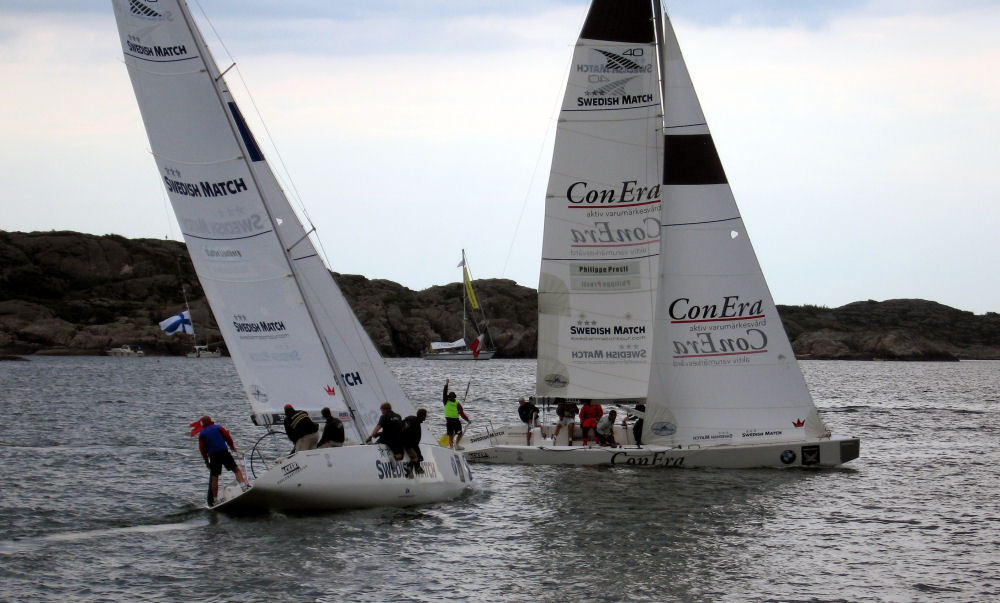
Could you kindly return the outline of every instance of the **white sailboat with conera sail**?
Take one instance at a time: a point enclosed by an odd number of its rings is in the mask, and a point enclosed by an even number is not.
[[[465,459],[453,451],[426,443],[419,446],[425,460],[412,477],[383,445],[361,445],[378,422],[381,403],[388,401],[401,416],[415,411],[350,308],[286,198],[243,117],[183,0],[113,0],[124,56],[155,160],[201,283],[219,325],[249,401],[254,422],[269,431],[263,439],[286,451],[291,447],[280,428],[286,402],[318,419],[324,406],[344,422],[347,439],[343,447],[307,450],[276,458],[263,458],[257,448],[251,456],[252,487],[244,491],[234,484],[221,489],[214,509],[227,511],[306,510],[382,506],[404,506],[450,499],[460,495],[472,482]]]
[[[566,440],[564,428],[558,442],[549,441],[553,426],[533,427],[533,446],[526,443],[527,425],[517,424],[466,436],[466,455],[471,461],[538,464],[616,464],[685,467],[835,466],[859,457],[859,439],[831,434],[821,420],[806,385],[748,237],[670,23],[657,0],[593,0],[576,48],[558,126],[548,191],[539,294],[538,399],[547,402],[579,403],[589,399],[643,417],[640,446],[629,429],[615,425],[615,446],[580,446]]]
[[[462,338],[451,342],[435,341],[430,343],[430,349],[422,353],[422,358],[430,360],[487,360],[493,358],[495,351],[489,334],[488,323],[485,313],[479,302],[474,290],[465,252],[463,248],[462,253],[462,260],[457,267],[463,268]],[[471,323],[476,336],[470,343],[468,340],[468,327]],[[470,308],[473,314],[471,320],[469,314]]]

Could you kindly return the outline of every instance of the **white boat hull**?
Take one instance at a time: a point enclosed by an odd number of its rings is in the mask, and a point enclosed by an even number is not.
[[[469,462],[502,464],[555,465],[622,465],[655,467],[702,468],[708,467],[730,469],[769,467],[834,467],[857,458],[860,450],[860,439],[839,435],[816,439],[805,439],[798,441],[739,445],[691,446],[687,447],[637,446],[625,438],[629,430],[616,425],[615,434],[620,447],[568,445],[564,429],[557,443],[543,437],[541,428],[532,429],[532,445],[527,445],[525,440],[526,428],[523,424],[507,426],[480,434],[471,434],[468,438],[464,453]],[[552,426],[547,426],[544,433],[551,433]],[[578,425],[575,433],[581,434]]]
[[[144,357],[144,352],[140,349],[136,349],[129,346],[121,346],[123,347],[110,349],[106,351],[107,355],[115,357]]]
[[[406,477],[406,461],[396,461],[386,447],[380,445],[350,446],[303,451],[281,459],[255,479],[251,487],[244,492],[236,483],[220,489],[218,502],[211,509],[229,513],[256,513],[270,511],[315,511],[366,508],[385,506],[401,507],[449,500],[459,496],[472,485],[472,474],[467,462],[460,454],[448,449],[423,443],[421,449],[425,459],[422,464],[423,474]]]
[[[481,351],[477,358],[471,351],[455,352],[433,352],[435,353],[426,352],[422,354],[422,359],[435,360],[487,360],[492,358],[495,352],[491,350],[489,351]]]

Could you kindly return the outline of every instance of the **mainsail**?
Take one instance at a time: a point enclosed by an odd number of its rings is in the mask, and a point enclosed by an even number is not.
[[[343,420],[353,421],[359,441],[364,439],[378,420],[380,403],[390,401],[397,412],[410,415],[413,409],[334,282],[279,185],[182,0],[113,0],[124,56],[156,162],[201,283],[218,322],[258,423],[269,424],[279,419],[285,403],[315,413],[327,406]]]
[[[643,444],[678,445],[751,444],[759,442],[790,441],[822,436],[828,431],[819,418],[752,247],[695,92],[669,19],[663,16],[663,55],[665,119],[663,204],[661,258],[653,354]]]
[[[539,314],[537,393],[542,398],[589,398],[602,401],[646,398],[647,392],[661,220],[662,114],[652,9],[648,0],[596,0],[591,7],[574,52],[558,124],[546,200],[541,269],[538,294]]]

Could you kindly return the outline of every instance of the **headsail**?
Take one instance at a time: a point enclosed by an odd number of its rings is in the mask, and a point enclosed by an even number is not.
[[[258,422],[269,422],[279,417],[284,403],[315,412],[326,405],[345,420],[353,415],[358,434],[367,434],[378,420],[380,403],[389,400],[401,415],[414,411],[334,282],[288,202],[224,81],[183,0],[113,0],[124,56],[156,162],[200,280],[226,342]]]
[[[594,0],[576,46],[558,124],[546,201],[544,235],[538,296],[539,316],[537,392],[540,397],[581,398],[613,400],[646,398],[661,216],[662,120],[652,9],[649,0]]]
[[[662,55],[665,87],[665,145],[661,258],[653,357],[643,441],[647,444],[717,444],[793,440],[820,436],[827,431],[819,418],[752,247],[696,95],[669,19],[664,16]]]

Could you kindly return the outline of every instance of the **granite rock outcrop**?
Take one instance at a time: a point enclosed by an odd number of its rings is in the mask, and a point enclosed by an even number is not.
[[[139,344],[150,354],[175,355],[188,351],[194,342],[187,336],[167,336],[158,328],[158,322],[190,305],[199,343],[225,347],[220,333],[183,244],[172,240],[130,239],[115,235],[98,236],[72,232],[0,232],[0,357],[36,354],[99,354],[123,344]],[[837,308],[814,306],[778,306],[783,322],[798,358],[909,360],[1000,359],[1000,315],[994,312],[978,315],[926,300],[901,299],[884,301],[860,301]],[[432,341],[457,339],[462,336],[462,284],[457,282],[416,291],[387,280],[332,273],[380,353],[387,357],[418,356]],[[474,285],[490,320],[490,332],[499,357],[530,358],[536,355],[537,305],[536,291],[505,279],[482,279]]]

